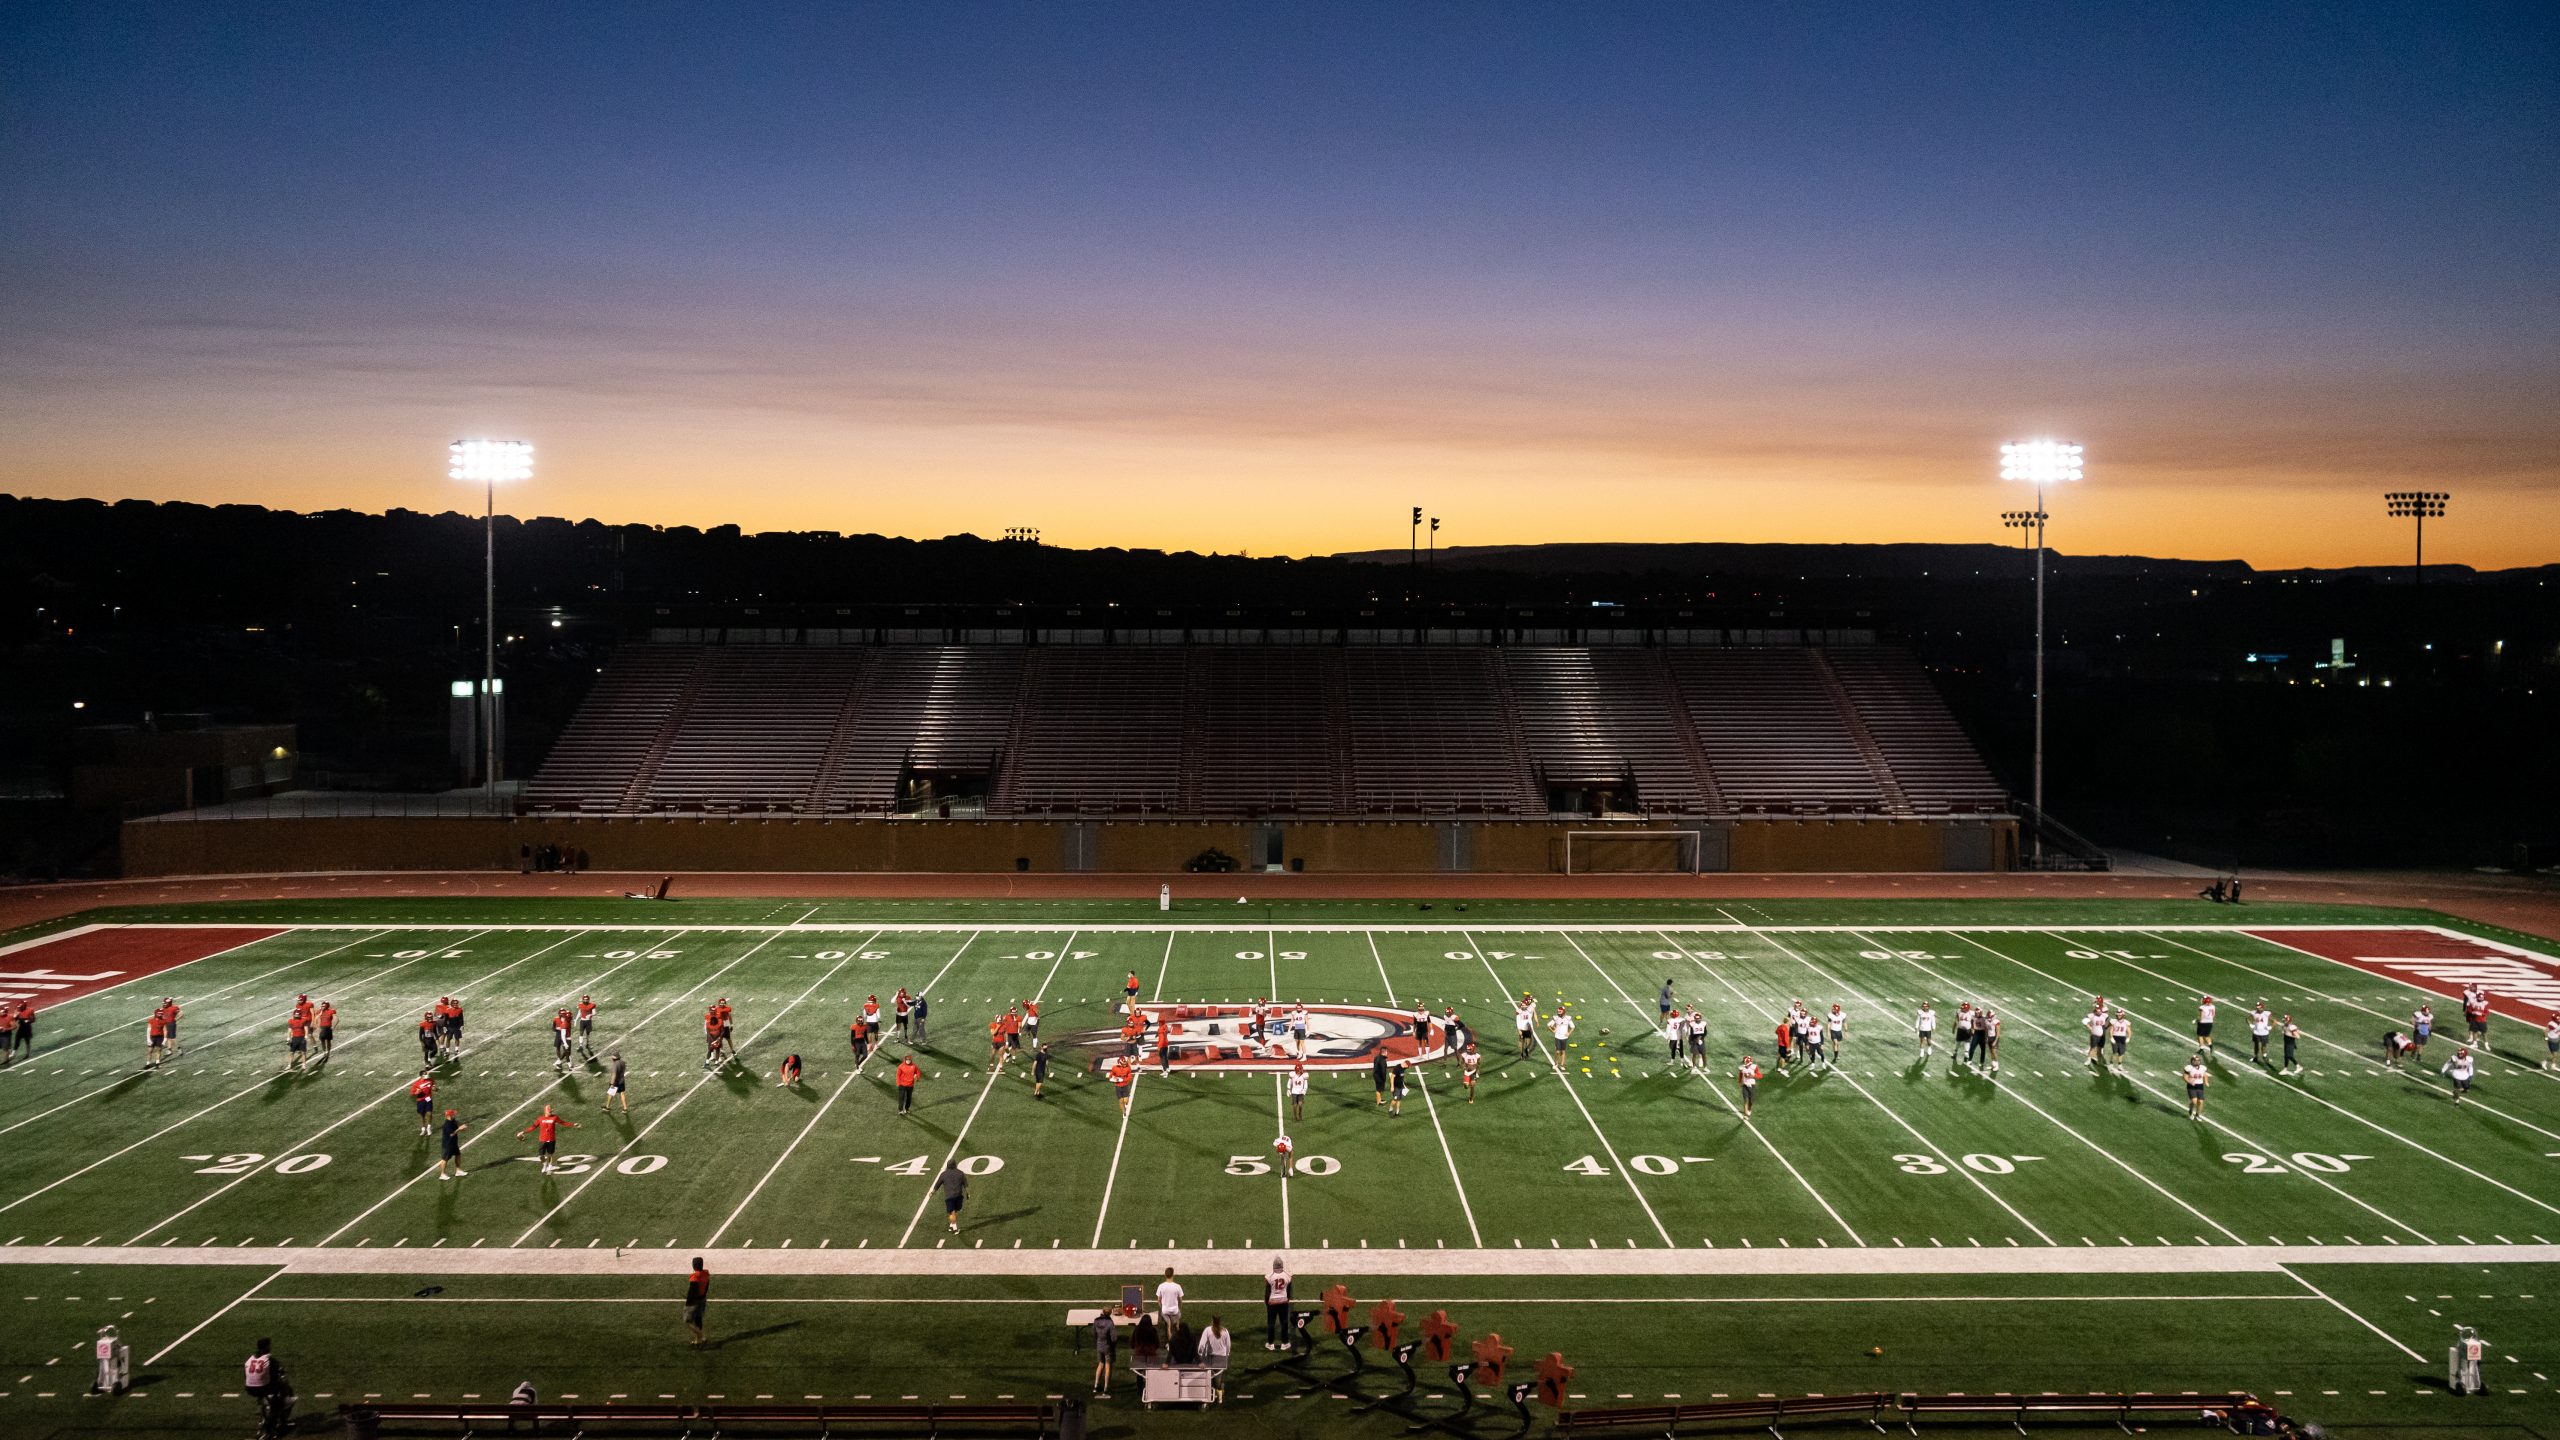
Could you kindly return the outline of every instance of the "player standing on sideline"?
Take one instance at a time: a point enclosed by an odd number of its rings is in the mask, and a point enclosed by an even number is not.
[[[1124,984],[1124,1009],[1134,1015],[1141,986],[1141,982],[1136,972],[1133,970],[1128,972]]]
[[[1739,1066],[1737,1077],[1742,1099],[1742,1117],[1747,1120],[1751,1118],[1756,1096],[1756,1089],[1762,1074],[1761,1068],[1753,1057],[1746,1055]]]
[[[1032,1093],[1035,1099],[1043,1098],[1045,1083],[1051,1063],[1051,1049],[1043,1043],[1033,1050],[1031,1063]]]
[[[858,1014],[848,1025],[849,1042],[856,1068],[862,1066],[867,1060],[870,1050],[870,1042],[867,1030]]]
[[[2413,1014],[2409,1049],[2422,1059],[2425,1046],[2431,1037],[2434,1020],[2431,1003],[2422,1003]]]
[[[2205,1089],[2210,1080],[2203,1050],[2198,1050],[2184,1069],[2183,1075],[2188,1097],[2188,1115],[2191,1120],[2201,1122],[2204,1115]]]
[[[155,1007],[148,1016],[145,1070],[157,1069],[162,1062],[165,1043],[165,1010]]]
[[[460,997],[453,997],[450,1002],[450,1034],[453,1052],[458,1056],[461,1052],[464,1037],[465,1017],[465,1006]]]
[[[777,1084],[779,1088],[793,1088],[801,1084],[802,1064],[797,1052],[786,1054],[781,1064]]]
[[[1549,1028],[1553,1038],[1556,1062],[1560,1069],[1565,1062],[1570,1039],[1577,1023],[1562,1001],[1559,1007],[1551,1019]]]
[[[1040,1018],[1039,1003],[1036,998],[1022,1002],[1022,1012],[1020,1026],[1021,1044],[1037,1049],[1039,1042],[1039,1022]]]
[[[907,1038],[910,1015],[911,1002],[907,990],[902,985],[893,996],[892,1006],[893,1028],[898,1038],[903,1041]]]
[[[689,1334],[689,1344],[697,1348],[705,1343],[705,1323],[711,1279],[702,1257],[696,1256],[692,1260],[683,1303],[684,1324]]]
[[[431,1073],[423,1070],[407,1089],[412,1098],[419,1123],[419,1136],[430,1135],[435,1082]]]
[[[1985,1068],[1993,1063],[1994,1013],[1988,1005],[1977,1006],[1974,1019],[1972,1058],[1976,1071],[1988,1073]]]
[[[1824,1032],[1820,1022],[1799,1008],[1793,1016],[1803,1046],[1809,1072],[1827,1068],[1827,1059],[1824,1047]]]
[[[921,1078],[921,1071],[911,1054],[902,1056],[893,1074],[898,1094],[897,1113],[901,1116],[911,1116],[914,1091]]]
[[[2298,1063],[2298,1042],[2302,1031],[2288,1013],[2282,1019],[2281,1031],[2283,1062],[2278,1072],[2280,1075],[2300,1073],[2301,1068]]]
[[[867,996],[861,1008],[861,1014],[867,1027],[876,1035],[879,1031],[882,1009],[875,992]]]
[[[459,1121],[456,1110],[447,1109],[442,1120],[439,1169],[440,1179],[458,1179],[466,1173],[462,1166],[460,1132],[468,1126]]]
[[[1524,991],[1521,1000],[1515,1007],[1515,1025],[1518,1036],[1518,1049],[1520,1057],[1525,1058],[1531,1055],[1533,1048],[1533,1036],[1536,1025],[1536,1007],[1529,993]]]
[[[577,1122],[567,1120],[556,1114],[552,1106],[546,1103],[541,1114],[518,1132],[520,1136],[529,1133],[536,1135],[542,1175],[548,1175],[554,1172],[557,1134],[558,1128],[563,1125],[578,1129]]]
[[[1470,1105],[1475,1103],[1481,1058],[1477,1046],[1470,1040],[1462,1054],[1462,1085],[1466,1092],[1466,1103]]]
[[[946,1165],[936,1181],[936,1187],[942,1192],[946,1209],[946,1220],[949,1232],[956,1235],[960,1231],[959,1219],[965,1200],[968,1176],[960,1169],[956,1156],[946,1160]]]
[[[318,1057],[323,1060],[330,1058],[334,1047],[334,1024],[337,1012],[332,1002],[322,1001],[316,1013]],[[171,1018],[172,1050],[174,1054],[175,1012],[175,1001],[170,1006]]]
[[[590,1062],[595,1058],[592,1041],[593,1024],[597,1008],[590,995],[582,994],[576,1013],[579,1049]]]
[[[1292,1039],[1296,1054],[1302,1058],[1305,1053],[1307,1036],[1310,1024],[1310,1013],[1303,1001],[1293,1002],[1290,1018]]]
[[[35,1051],[36,1010],[30,1000],[21,1000],[17,1006],[10,1036],[12,1057],[22,1053],[31,1059]]]
[[[1160,1075],[1169,1076],[1175,1048],[1173,1032],[1173,1012],[1169,1009],[1163,1009],[1156,1014],[1156,1044]]]
[[[2127,1047],[2132,1026],[2129,1016],[2120,1005],[2115,1010],[2108,1026],[2111,1054],[2111,1068],[2120,1072],[2125,1068]]]
[[[1388,1102],[1389,1067],[1388,1058],[1382,1045],[1372,1050],[1370,1067],[1376,1106],[1383,1108]]]
[[[1792,1026],[1785,1017],[1780,1017],[1774,1028],[1774,1041],[1777,1051],[1775,1062],[1780,1074],[1789,1071],[1792,1059]]]
[[[1443,1006],[1444,1050],[1452,1052],[1463,1049],[1469,1042],[1471,1033],[1460,1018],[1453,1004]]]
[[[627,1117],[631,1111],[628,1097],[627,1068],[618,1050],[608,1055],[608,1084],[605,1102],[600,1108],[610,1113],[618,1100],[622,1113]]]
[[[439,1018],[433,1009],[423,1012],[417,1029],[422,1051],[422,1066],[432,1067],[438,1060],[438,1036]]]
[[[2207,994],[2199,1003],[2195,1027],[2196,1044],[2201,1051],[2212,1051],[2214,1043],[2214,1028],[2218,1006],[2213,997]]]
[[[554,1062],[555,1072],[565,1071],[573,1056],[573,1021],[571,1009],[564,1005],[556,1011],[552,1021],[555,1057]]]
[[[1932,1001],[1924,1000],[1919,1005],[1914,1021],[1919,1057],[1924,1063],[1933,1055],[1935,1031],[1938,1019]]]
[[[732,1060],[736,1059],[733,1035],[734,1009],[724,995],[717,1004],[719,1023],[719,1038],[723,1057]],[[876,1034],[876,1020],[873,1028]]]
[[[2455,1057],[2441,1071],[2452,1079],[2454,1087],[2454,1104],[2459,1105],[2471,1087],[2476,1071],[2472,1053],[2467,1046],[2457,1050]]]
[[[1407,1065],[1399,1061],[1392,1067],[1388,1113],[1392,1116],[1401,1116],[1402,1108],[1408,1087]]]
[[[2103,1008],[2091,1010],[2084,1018],[2087,1035],[2087,1049],[2086,1064],[2091,1067],[2098,1067],[2104,1064],[2103,1054],[2108,1027],[2108,1016]]]
[[[1128,1057],[1124,1055],[1112,1060],[1108,1068],[1108,1077],[1114,1089],[1120,1111],[1124,1116],[1128,1113],[1134,1070]]]
[[[1002,1015],[990,1019],[987,1026],[987,1035],[990,1046],[990,1071],[1001,1074],[1005,1057],[1005,1038]]]
[[[1291,1120],[1302,1120],[1308,1085],[1308,1076],[1304,1060],[1300,1059],[1294,1065],[1288,1077],[1286,1085],[1290,1103]]]

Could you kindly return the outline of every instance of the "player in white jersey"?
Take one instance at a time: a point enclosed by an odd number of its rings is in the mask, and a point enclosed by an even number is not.
[[[1287,1079],[1287,1089],[1290,1101],[1292,1120],[1303,1119],[1303,1108],[1308,1087],[1308,1074],[1304,1063],[1301,1059],[1293,1067]]]
[[[2126,1051],[2132,1027],[2129,1015],[2119,1006],[2113,1013],[2107,1026],[2110,1043],[2110,1067],[2121,1072],[2126,1063]]]
[[[2203,1052],[2199,1050],[2185,1067],[2183,1073],[2188,1099],[2188,1113],[2191,1120],[2201,1122],[2204,1115],[2204,1097],[2209,1075]]]
[[[1824,1031],[1820,1021],[1800,1006],[1791,1014],[1791,1023],[1795,1028],[1797,1043],[1806,1058],[1809,1070],[1828,1069],[1828,1059],[1824,1047]]]
[[[2443,1073],[2450,1077],[2454,1085],[2454,1104],[2460,1104],[2470,1088],[2476,1073],[2474,1060],[2470,1049],[2466,1047],[2458,1050],[2455,1056],[2443,1069]]]
[[[2560,1012],[2555,1012],[2549,1018],[2545,1026],[2546,1056],[2543,1069],[2560,1069]]]
[[[1537,1011],[1533,998],[1526,991],[1515,1008],[1515,1025],[1517,1032],[1519,1054],[1524,1058],[1532,1054],[1534,1033],[1537,1025]]]
[[[2263,997],[2249,1013],[2248,1024],[2251,1038],[2253,1063],[2263,1064],[2266,1058],[2267,1046],[2272,1030],[2272,1018],[2266,1002]]]
[[[2301,1070],[2298,1060],[2298,1046],[2301,1035],[2300,1027],[2289,1014],[2282,1018],[2281,1030],[2283,1045],[2283,1063],[2278,1074],[2299,1074]]]
[[[1671,1062],[1676,1067],[1684,1061],[1687,1036],[1687,1017],[1685,1012],[1673,1011],[1668,1013],[1664,1023],[1663,1033],[1667,1043]]]
[[[1831,1008],[1827,1020],[1830,1050],[1833,1063],[1839,1063],[1845,1041],[1846,1019],[1842,1004],[1835,1002]]]
[[[1914,1020],[1919,1056],[1924,1061],[1933,1054],[1934,1034],[1938,1019],[1933,1002],[1924,1000],[1919,1006]]]
[[[1556,1061],[1560,1066],[1565,1060],[1569,1042],[1576,1024],[1574,1017],[1560,1006],[1553,1016],[1548,1027],[1552,1035]]]
[[[1480,1055],[1474,1043],[1470,1040],[1462,1055],[1462,1085],[1466,1093],[1466,1103],[1471,1105],[1475,1102],[1479,1077]]]
[[[2196,1038],[2198,1047],[2203,1050],[2211,1050],[2213,1046],[2213,1034],[2217,1011],[2216,1001],[2208,994],[2199,1003],[2196,1022]]]
[[[1971,1001],[1960,1002],[1954,1021],[1951,1072],[1966,1063],[1968,1050],[1971,1044],[1975,1022],[1975,1014]]]
[[[2086,1065],[2099,1067],[2103,1062],[2103,1049],[2108,1027],[2108,1015],[2102,1010],[2094,1010],[2083,1018],[2087,1034],[2087,1048]]]
[[[1690,1060],[1693,1067],[1703,1069],[1706,1057],[1707,1024],[1703,1013],[1693,1005],[1687,1012],[1687,1033]]]

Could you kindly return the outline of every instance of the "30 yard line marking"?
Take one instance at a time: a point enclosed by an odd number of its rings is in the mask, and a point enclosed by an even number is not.
[[[1421,1066],[1415,1065],[1409,1069],[1422,1092],[1460,1204],[1468,1225],[1473,1243],[1481,1248],[1483,1240],[1444,1129],[1439,1120],[1428,1083],[1422,1079]],[[1373,930],[1362,932],[1379,971],[1382,984],[1387,988],[1390,1005],[1394,1004],[1395,988],[1387,972]],[[1417,1047],[1424,1037],[1417,1035]]]
[[[1846,1071],[1836,1068],[1831,1070],[1908,1134],[1938,1157],[1951,1173],[1960,1175],[2049,1246],[2055,1243],[2051,1236],[2004,1198],[1991,1190],[1966,1166],[1907,1121]],[[1765,1021],[1775,1018],[1724,977],[1691,955],[1691,963],[1727,989],[1748,1008],[1760,1014]],[[1656,936],[1666,945],[1688,957],[1688,948],[1672,940],[1668,934],[1657,930]],[[1782,943],[1762,936],[1792,958],[1802,959]]]
[[[406,1093],[409,1083],[404,1080],[356,1107],[337,1120],[261,1162],[175,1212],[137,1232],[127,1243],[138,1244],[194,1211],[317,1142],[340,1127],[364,1115],[387,1100]],[[469,991],[569,943],[574,937],[565,936],[544,947],[477,978],[461,989]],[[497,1033],[506,1034],[514,1026],[507,1026]],[[520,1018],[514,1025],[528,1023]]]
[[[1549,1055],[1548,1059],[1557,1077],[1564,1087],[1568,1096],[1583,1116],[1594,1134],[1610,1157],[1612,1167],[1620,1176],[1656,1230],[1664,1245],[1669,1248],[1677,1248],[1668,1231],[1635,1182],[1633,1174],[1619,1157],[1612,1143],[1602,1130],[1572,1084],[1560,1057]],[[1483,948],[1475,939],[1471,932],[1462,929],[1458,932],[1476,957],[1495,981],[1498,991],[1507,997],[1511,992],[1508,985],[1493,967]],[[1844,1222],[1841,1228],[1855,1240],[1855,1232],[1848,1229]],[[1567,935],[1568,943],[1573,943]],[[1825,1202],[1825,1210],[1830,1209]]]
[[[2398,1229],[2418,1238],[2423,1243],[2434,1243],[2428,1235],[2310,1170],[2297,1166],[2289,1172],[2315,1183]],[[2002,961],[2024,968],[2081,995],[2091,993],[2062,981],[1974,938],[1967,930],[1933,932],[1947,934]],[[2208,1113],[2202,1123],[2261,1154],[2277,1153]],[[1905,956],[1898,956],[1905,963],[1934,976],[1958,995],[1976,987],[1964,987],[1943,973]],[[2127,1081],[2169,1105],[2177,1105],[2176,1097],[2144,1081],[2129,1070],[2123,1074]],[[2054,1033],[2030,1019],[2022,1009],[2016,1018],[2049,1038],[2058,1038]]]
[[[597,1166],[566,1196],[525,1229],[510,1245],[521,1246],[566,1209],[610,1169],[613,1163],[628,1154],[661,1123],[678,1110],[706,1084],[718,1076],[720,1070],[707,1071],[633,1137]],[[751,1044],[852,959],[857,952],[848,951],[845,958],[835,962],[828,970],[751,1033],[746,1044]],[[696,994],[711,980],[749,958],[780,937],[779,933],[766,937],[687,993]],[[808,914],[814,914],[818,907],[812,906]]]
[[[1099,1248],[1115,1186],[1117,1171],[1123,1152],[1140,1079],[1138,1067],[1132,1066],[1130,1104],[1122,1110],[1121,1119],[1090,1245]],[[1168,930],[1154,994],[1157,1001],[1161,1001],[1175,935]],[[1284,1212],[1285,1208],[1285,1184],[1284,1180]]]
[[[957,1157],[975,1120],[985,1104],[1002,1072],[1002,1065],[1000,1061],[990,1064],[987,1078],[976,1101],[956,1134],[946,1155],[945,1168],[949,1167]],[[1073,949],[1078,932],[1070,931],[1043,979],[1031,998],[1034,1004],[1044,997],[1048,985]],[[932,1199],[939,1175],[928,1181],[914,1214],[899,1241],[899,1249],[908,1244]]]
[[[841,1097],[861,1075],[869,1060],[883,1051],[886,1046],[874,1048],[855,1066],[727,1217],[704,1243],[704,1249],[713,1248]],[[972,933],[933,976],[917,992],[918,996],[927,995],[983,932]],[[879,930],[855,949],[864,949],[879,938]]]

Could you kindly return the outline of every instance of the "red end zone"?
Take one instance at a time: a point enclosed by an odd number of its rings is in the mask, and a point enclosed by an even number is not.
[[[0,951],[0,1002],[32,1001],[41,1009],[284,933],[281,928],[154,928],[98,927],[27,942]]]
[[[2419,929],[2377,929],[2373,930],[2250,930],[2249,935],[2458,1000],[2465,985],[2486,985],[2495,1012],[2539,1027],[2560,1008],[2560,961],[2533,952],[2472,938]]]

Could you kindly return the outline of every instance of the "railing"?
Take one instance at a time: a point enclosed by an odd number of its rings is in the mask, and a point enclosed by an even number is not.
[[[340,818],[501,818],[515,813],[516,798],[512,791],[501,791],[494,799],[481,792],[425,794],[372,794],[349,792],[295,795],[236,801],[166,812],[147,812],[130,805],[122,818],[136,822],[191,823],[243,820]]]
[[[2105,850],[2023,799],[2013,797],[2012,804],[2021,822],[2019,868],[2033,870],[2110,872],[2113,860]],[[2033,841],[2039,837],[2044,841],[2040,858]]]

